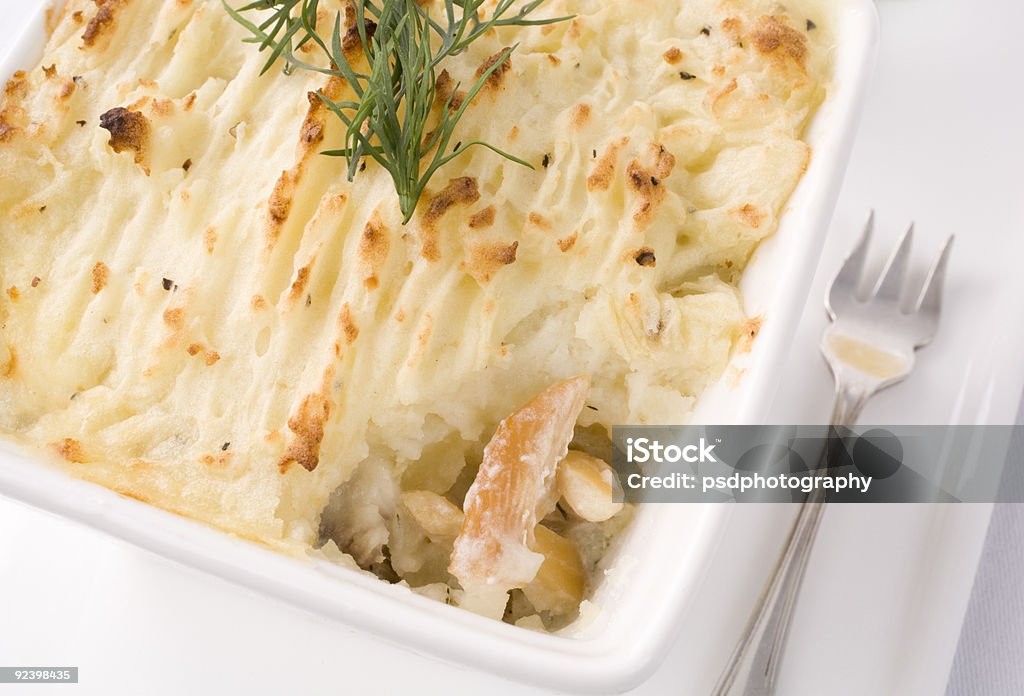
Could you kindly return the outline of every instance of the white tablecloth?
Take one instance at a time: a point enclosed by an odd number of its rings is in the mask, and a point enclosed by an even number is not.
[[[1006,504],[997,506],[994,512],[949,682],[946,696],[987,696],[1024,694],[1024,574],[1024,504]]]
[[[950,677],[946,696],[968,696],[1006,694],[1024,694],[1024,504],[998,504],[994,511]],[[1023,472],[1019,465],[1016,471],[1007,471],[1006,486],[1014,492],[1013,499],[1021,499]],[[1024,402],[1016,422],[1024,425]],[[1024,464],[1024,457],[1018,448],[1018,465]]]

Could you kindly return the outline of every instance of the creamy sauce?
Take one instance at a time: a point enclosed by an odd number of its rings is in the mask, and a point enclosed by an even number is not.
[[[843,336],[836,335],[829,338],[830,345],[837,357],[845,363],[867,374],[882,380],[890,379],[903,373],[907,367],[907,362],[903,357],[880,350],[862,342]]]

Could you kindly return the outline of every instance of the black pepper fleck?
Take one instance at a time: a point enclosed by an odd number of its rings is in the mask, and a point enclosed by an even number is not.
[[[679,75],[681,79],[687,81],[696,79],[696,76],[694,74],[684,71],[680,71]]]
[[[229,448],[231,444],[230,442],[226,442],[221,446],[221,451],[227,451]]]
[[[172,280],[168,278],[162,278],[162,286],[165,291],[173,291],[177,289],[177,284]]]
[[[634,258],[638,265],[648,267],[652,267],[656,266],[656,256],[653,250],[646,247],[638,251]]]
[[[543,157],[542,161],[542,165],[545,169],[549,167],[550,163],[550,155],[546,153]]]
[[[359,170],[361,172],[365,171],[366,167],[366,164],[365,160],[361,162]]]
[[[710,36],[711,32],[711,27],[710,25],[706,25],[701,29],[700,33],[705,36]]]
[[[460,141],[458,142],[457,142],[453,149],[453,151],[457,151],[461,148],[462,144],[462,142]]]
[[[184,161],[182,165],[182,169],[186,172],[188,172],[192,165],[192,161],[190,157]]]
[[[305,306],[307,307],[311,306],[312,301],[311,296],[312,295],[307,295],[305,302]]]
[[[817,25],[812,21],[813,20],[807,19],[806,23],[807,31],[811,31],[817,28]]]
[[[87,122],[84,120],[79,120],[75,122],[81,127],[83,127],[85,126]]]
[[[592,152],[593,158],[597,158],[597,151],[595,148]]]
[[[47,207],[48,206],[44,205],[40,207],[39,210],[40,213],[44,212],[47,208]]]
[[[659,181],[656,177],[652,176],[650,179],[652,185],[654,186],[658,186],[660,182]]]

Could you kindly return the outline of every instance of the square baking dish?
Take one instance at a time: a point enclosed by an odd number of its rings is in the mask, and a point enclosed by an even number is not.
[[[444,605],[370,576],[323,562],[296,560],[72,477],[0,441],[0,494],[75,520],[156,553],[251,588],[324,617],[328,617],[411,650],[544,687],[570,692],[605,692],[629,690],[654,672],[678,630],[685,630],[699,587],[713,581],[712,561],[720,554],[743,556],[751,541],[737,532],[732,505],[656,505],[641,509],[622,538],[606,576],[579,621],[558,635],[543,634],[496,622]],[[710,423],[766,423],[787,346],[802,311],[847,164],[878,40],[877,14],[871,0],[837,0],[832,8],[836,40],[828,96],[813,120],[806,139],[814,151],[811,165],[788,204],[777,234],[760,245],[741,282],[748,315],[762,317],[764,325],[751,352],[737,355],[723,379],[699,399],[695,420]],[[36,61],[45,39],[43,6],[0,67],[3,76]]]

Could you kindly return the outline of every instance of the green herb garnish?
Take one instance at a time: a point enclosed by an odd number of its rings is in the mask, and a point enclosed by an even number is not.
[[[367,156],[387,170],[393,179],[405,224],[409,221],[429,180],[441,167],[474,146],[482,146],[514,162],[532,168],[528,163],[483,141],[459,142],[449,151],[449,145],[458,123],[490,76],[503,67],[517,46],[506,48],[478,77],[465,96],[456,102],[457,84],[436,117],[431,116],[436,96],[438,66],[447,58],[463,52],[478,37],[495,27],[545,25],[570,18],[536,19],[528,18],[545,0],[530,0],[512,12],[516,0],[499,0],[490,16],[482,19],[480,9],[485,0],[443,0],[441,10],[431,14],[430,3],[411,0],[352,0],[352,25],[343,30],[341,12],[336,10],[329,32],[319,31],[317,13],[320,0],[258,0],[236,9],[223,0],[227,12],[253,35],[245,40],[271,52],[262,72],[269,70],[280,57],[286,61],[285,73],[300,68],[344,79],[354,92],[355,100],[334,102],[319,91],[316,95],[346,124],[345,149],[325,151],[325,155],[346,157],[348,181],[353,180]],[[318,48],[327,59],[328,67],[319,67],[297,57],[295,52],[308,44]],[[366,57],[366,73],[346,56],[346,39],[350,53]],[[254,22],[244,17],[244,13],[267,11]],[[358,45],[361,55],[352,51]]]

